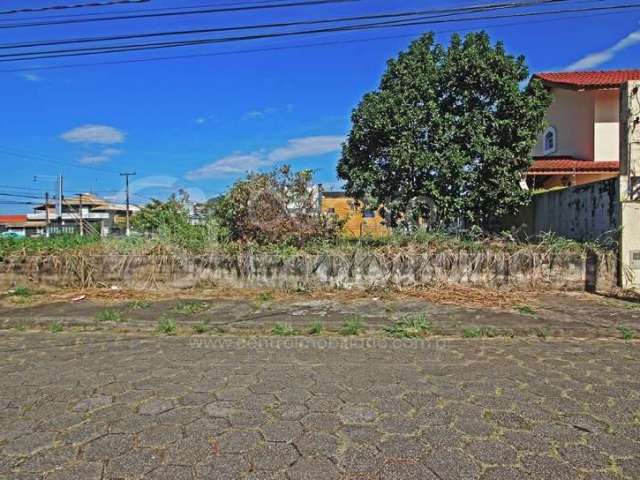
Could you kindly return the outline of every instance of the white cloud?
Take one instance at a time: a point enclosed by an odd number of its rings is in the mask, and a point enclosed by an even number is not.
[[[105,155],[93,155],[90,154],[82,156],[79,160],[79,163],[86,165],[94,165],[104,163],[110,160],[112,157]]]
[[[574,70],[586,70],[595,68],[611,60],[620,52],[636,44],[640,43],[640,29],[628,35],[610,47],[601,51],[590,53],[579,60],[573,63],[565,69],[569,71]]]
[[[259,153],[248,154],[236,153],[217,160],[198,169],[191,171],[186,174],[186,178],[190,180],[197,180],[233,174],[241,174],[261,167],[265,165],[263,155]]]
[[[261,152],[245,153],[237,152],[233,154],[216,160],[200,168],[187,173],[186,178],[190,180],[197,180],[222,176],[241,174],[281,162],[289,161],[299,158],[310,157],[338,151],[344,140],[344,136],[317,136],[293,139],[289,140],[286,146],[275,149],[268,153]]]
[[[298,158],[314,156],[333,152],[339,150],[344,140],[344,136],[316,136],[314,137],[308,137],[289,140],[287,146],[276,149],[269,153],[268,160],[272,163],[291,160]]]
[[[75,143],[100,144],[114,144],[123,143],[126,134],[116,128],[109,126],[88,124],[73,129],[66,132],[61,135],[62,139],[68,142]]]
[[[122,150],[114,148],[106,148],[101,151],[102,156],[103,155],[110,156],[116,156],[121,154],[122,152]]]
[[[206,123],[207,119],[203,117],[199,117],[196,119],[196,123],[198,124],[202,124]]]
[[[25,80],[32,82],[38,82],[42,80],[42,78],[38,75],[33,73],[25,72],[26,73],[21,73],[20,76]]]
[[[283,107],[269,107],[262,109],[258,109],[247,112],[243,115],[243,120],[253,119],[257,119],[265,117],[274,114],[282,112],[287,113],[292,113],[294,106],[291,104],[287,104]]]

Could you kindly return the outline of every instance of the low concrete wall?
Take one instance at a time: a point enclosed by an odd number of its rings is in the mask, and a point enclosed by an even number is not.
[[[144,289],[169,287],[180,288],[214,284],[232,287],[297,288],[314,289],[333,288],[364,289],[380,287],[410,287],[434,285],[461,285],[508,289],[610,290],[615,284],[617,276],[616,263],[612,255],[556,254],[524,251],[511,254],[503,252],[449,252],[418,254],[401,253],[393,254],[361,253],[346,255],[299,255],[286,258],[270,255],[241,254],[237,255],[171,256],[114,255],[86,257],[76,256],[9,257],[0,262],[0,286],[5,288],[17,284],[31,284],[58,287],[68,286],[87,287],[117,285],[124,288]]]
[[[519,227],[524,226],[526,233],[532,236],[548,232],[553,232],[562,237],[583,241],[591,241],[602,238],[608,234],[614,234],[618,229],[620,224],[619,193],[619,183],[617,178],[533,195],[531,203],[521,211],[519,215],[514,218],[506,219],[503,223],[503,227]]]

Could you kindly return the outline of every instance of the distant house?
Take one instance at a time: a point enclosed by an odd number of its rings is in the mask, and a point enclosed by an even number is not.
[[[126,226],[126,205],[112,203],[106,200],[89,193],[80,195],[65,197],[61,204],[61,212],[58,212],[58,205],[56,200],[35,207],[33,213],[22,215],[10,215],[0,216],[0,232],[22,236],[42,236],[48,230],[50,234],[79,233],[82,228],[83,233],[104,236],[115,234],[124,234]],[[136,205],[130,205],[130,216],[141,210]]]
[[[373,236],[383,236],[388,235],[389,231],[384,224],[383,218],[377,210],[369,209],[363,209],[363,205],[358,201],[349,197],[343,192],[321,192],[320,205],[322,214],[327,215],[332,215],[343,222],[343,233],[348,236],[354,237]]]
[[[540,136],[533,153],[534,161],[527,174],[527,183],[530,188],[549,188],[583,184],[615,177],[619,175],[619,157],[620,127],[619,122],[620,86],[629,80],[640,80],[640,70],[618,70],[612,71],[578,72],[559,72],[539,73],[533,76],[545,85],[553,96],[553,102],[546,114],[547,127]]]

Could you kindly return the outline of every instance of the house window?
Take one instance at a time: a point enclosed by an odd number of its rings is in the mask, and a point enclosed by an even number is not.
[[[557,133],[555,127],[548,127],[545,131],[543,139],[544,141],[544,154],[547,155],[556,152],[557,148]]]

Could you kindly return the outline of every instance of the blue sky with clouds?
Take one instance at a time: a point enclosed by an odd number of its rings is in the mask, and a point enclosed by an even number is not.
[[[66,194],[92,190],[109,197],[122,191],[121,171],[133,171],[134,200],[138,202],[185,187],[198,199],[222,192],[245,171],[289,163],[298,168],[314,168],[317,180],[328,185],[336,181],[335,169],[341,143],[350,126],[349,115],[364,93],[376,87],[387,61],[423,31],[435,30],[440,42],[447,42],[452,30],[486,29],[495,40],[503,40],[510,54],[524,54],[533,72],[544,70],[629,68],[638,66],[640,8],[615,15],[570,15],[560,20],[549,17],[493,20],[263,40],[212,46],[185,47],[148,52],[0,63],[0,160],[3,165],[0,192],[39,195],[53,190],[52,176],[64,174]],[[128,21],[40,27],[0,28],[0,44],[95,36],[304,20],[488,3],[479,1],[360,0],[346,3],[293,8]],[[37,13],[0,15],[0,27],[45,17],[84,13],[114,13],[190,5],[257,4],[248,0],[152,0],[145,4]],[[3,1],[0,10],[29,6],[82,3],[82,0]],[[30,206],[6,204],[17,197],[2,197],[0,213],[28,211]],[[572,0],[569,8],[583,8],[597,4],[616,5],[624,2]],[[192,57],[148,62],[149,58],[187,55]],[[146,60],[132,63],[101,64],[123,60]]]

